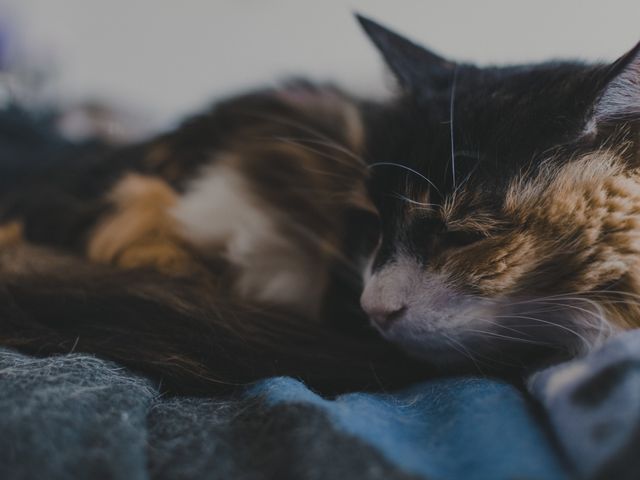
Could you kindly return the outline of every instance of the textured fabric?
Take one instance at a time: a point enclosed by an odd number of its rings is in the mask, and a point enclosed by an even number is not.
[[[291,379],[275,379],[267,381],[256,389],[271,403],[279,404],[304,403],[320,407],[340,429],[365,440],[402,469],[430,479],[491,479],[534,478],[547,479],[566,478],[544,435],[530,412],[526,401],[514,387],[492,380],[469,378],[453,378],[422,383],[403,391],[384,394],[369,394],[357,393],[344,395],[332,401],[322,399]]]
[[[566,479],[557,458],[520,393],[511,386],[494,381],[466,378],[431,381],[400,392],[373,395],[356,393],[330,400],[321,398],[293,379],[281,378],[268,379],[229,399],[163,398],[150,382],[108,362],[79,354],[39,359],[0,349],[0,479],[148,479],[333,479],[338,478],[361,479]]]
[[[584,477],[621,480],[637,480],[640,475],[640,331],[631,331],[611,340],[601,348],[584,358],[569,362],[536,374],[530,381],[530,390],[545,406],[552,425],[562,446],[580,474]]]

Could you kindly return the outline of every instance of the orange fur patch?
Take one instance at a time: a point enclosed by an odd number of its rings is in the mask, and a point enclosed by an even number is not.
[[[109,195],[109,199],[114,208],[114,212],[106,216],[95,228],[90,236],[87,249],[89,259],[96,262],[116,265],[125,268],[152,267],[167,273],[183,273],[193,267],[192,258],[177,232],[177,226],[168,211],[176,204],[177,194],[166,182],[159,178],[134,174],[129,174],[116,184]]]
[[[507,198],[507,209],[523,224],[528,224],[541,240],[545,240],[552,255],[560,249],[571,253],[574,259],[583,263],[586,267],[572,279],[571,286],[575,291],[585,291],[616,280],[637,267],[640,256],[640,185],[637,173],[628,171],[614,154],[600,153],[588,155],[559,169],[549,169],[532,182],[513,186]]]
[[[13,246],[23,242],[23,226],[20,222],[14,221],[6,224],[0,225],[0,247]]]
[[[437,263],[437,268],[462,285],[473,285],[480,293],[491,296],[570,295],[596,302],[607,311],[608,318],[619,326],[627,328],[640,325],[640,304],[637,300],[640,289],[640,172],[628,168],[620,157],[612,152],[600,151],[561,165],[550,162],[542,166],[535,176],[524,175],[510,183],[499,217],[510,227],[494,229],[487,239],[444,255]],[[482,215],[476,215],[470,223],[478,223]],[[455,201],[449,209],[455,210]],[[480,225],[475,225],[474,229],[481,230]]]

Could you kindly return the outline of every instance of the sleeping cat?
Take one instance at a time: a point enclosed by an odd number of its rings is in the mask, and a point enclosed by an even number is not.
[[[366,269],[361,305],[382,336],[422,359],[448,365],[525,367],[574,354],[598,342],[613,330],[637,325],[637,223],[640,192],[636,179],[637,117],[640,113],[639,46],[609,67],[564,62],[500,68],[480,68],[448,61],[361,17],[360,21],[396,75],[403,90],[393,102],[357,101],[333,88],[301,84],[231,99],[162,136],[126,149],[91,154],[13,175],[12,186],[1,193],[0,270],[0,344],[40,354],[74,351],[96,353],[162,379],[166,388],[182,393],[227,388],[269,375],[284,374],[302,378],[316,388],[330,390],[412,380],[432,370],[409,360],[359,327],[353,299],[359,296],[357,270]],[[357,336],[339,333],[354,328]]]
[[[449,61],[417,45],[370,20],[358,18],[397,78],[402,92],[390,105],[370,106],[365,115],[368,141],[364,155],[372,171],[371,188],[381,221],[382,236],[367,269],[362,306],[383,336],[419,357],[448,362],[470,359],[480,364],[519,363],[530,353],[547,357],[570,355],[589,349],[616,330],[640,326],[640,147],[640,44],[611,65],[593,65],[571,62],[552,62],[535,65],[483,68]]]

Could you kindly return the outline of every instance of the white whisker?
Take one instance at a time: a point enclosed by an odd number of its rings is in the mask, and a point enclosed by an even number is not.
[[[320,151],[303,144],[309,144],[323,146],[330,148],[342,153],[352,159],[358,162],[361,166],[365,163],[362,157],[339,144],[334,141],[319,139],[297,137],[285,136],[278,136],[274,138],[300,146],[304,148],[305,147],[314,152],[320,153]],[[333,159],[337,159],[337,157],[328,157]]]
[[[452,83],[451,87],[450,104],[450,119],[449,121],[450,127],[451,159],[452,175],[453,186],[455,192],[456,186],[456,178],[455,155],[455,150],[454,127],[454,116],[455,96],[457,79],[458,71],[458,67],[457,63],[454,69]]]
[[[282,125],[289,126],[310,134],[319,139],[324,140],[337,148],[341,148],[344,153],[350,155],[355,159],[362,162],[362,158],[354,152],[346,148],[346,146],[339,144],[336,141],[320,131],[309,126],[296,122],[291,121],[284,117],[272,114],[267,114],[255,111],[248,111],[244,114],[259,118],[269,120]]]
[[[506,319],[517,318],[521,319],[530,320],[541,323],[546,325],[550,325],[561,329],[566,331],[577,337],[584,342],[584,344],[590,348],[593,346],[590,341],[578,332],[575,330],[565,326],[558,323],[553,322],[535,317],[520,315],[497,315],[496,318],[501,318]]]
[[[377,162],[369,165],[368,164],[368,168],[378,167],[379,166],[393,166],[404,169],[418,176],[424,180],[439,193],[441,193],[434,183],[425,176],[417,171],[405,165],[393,162]]]
[[[425,208],[430,210],[437,207],[439,206],[437,204],[429,203],[425,203],[414,200],[411,199],[397,192],[394,192],[394,196],[408,203],[422,207],[426,207]]]
[[[486,335],[498,338],[506,339],[506,340],[518,342],[531,344],[546,345],[551,345],[550,343],[546,342],[531,340],[523,338],[505,335],[504,335],[489,331],[464,328],[465,332],[469,332],[476,333],[482,335]]]
[[[471,360],[476,367],[479,372],[483,374],[484,373],[477,362],[475,358],[469,351],[467,347],[465,347],[463,343],[456,340],[452,337],[445,333],[443,333],[445,339],[449,341],[452,348],[463,355]]]

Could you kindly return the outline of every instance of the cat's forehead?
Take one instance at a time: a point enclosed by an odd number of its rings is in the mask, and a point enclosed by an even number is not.
[[[426,174],[442,190],[467,177],[476,168],[475,177],[486,176],[486,180],[493,182],[500,181],[498,177],[517,173],[537,156],[545,154],[550,148],[564,143],[576,137],[585,127],[585,120],[597,90],[599,69],[576,63],[547,63],[538,65],[481,68],[473,66],[460,66],[450,88],[441,90],[423,98],[407,98],[398,110],[397,121],[389,122],[394,138],[393,160]],[[421,183],[418,176],[410,176],[409,184]],[[453,171],[462,178],[452,181]],[[381,160],[389,161],[383,150]],[[384,175],[387,179],[391,172],[385,171]]]
[[[471,89],[478,94],[478,99],[482,99],[484,94],[495,94],[485,99],[494,101],[500,99],[499,94],[526,95],[551,94],[555,92],[562,94],[581,88],[589,89],[589,83],[596,78],[599,68],[579,62],[561,61],[552,61],[543,63],[500,66],[489,66],[483,67],[472,65],[459,65],[454,76],[452,73],[452,84],[455,76],[456,89],[460,90]]]
[[[574,62],[551,62],[541,64],[498,67],[479,67],[471,65],[459,65],[444,88],[420,93],[411,99],[431,122],[449,122],[452,111],[460,123],[482,121],[492,124],[503,123],[511,124],[520,120],[557,121],[561,118],[570,119],[584,115],[586,107],[592,104],[600,86],[599,77],[603,69]],[[475,127],[467,124],[466,129]]]
[[[465,200],[474,199],[475,204],[490,206],[500,204],[512,180],[524,171],[535,170],[540,162],[553,158],[567,158],[553,154],[569,147],[570,151],[589,147],[588,143],[576,143],[583,133],[600,84],[602,68],[569,62],[555,62],[546,64],[483,68],[460,64],[449,86],[424,97],[404,97],[379,124],[380,131],[371,135],[368,161],[379,165],[372,169],[372,189],[378,197],[379,208],[392,211],[390,215],[418,207],[414,202],[431,203],[442,206],[463,183],[468,194]],[[455,205],[463,204],[459,195]],[[389,195],[397,200],[390,202]]]

